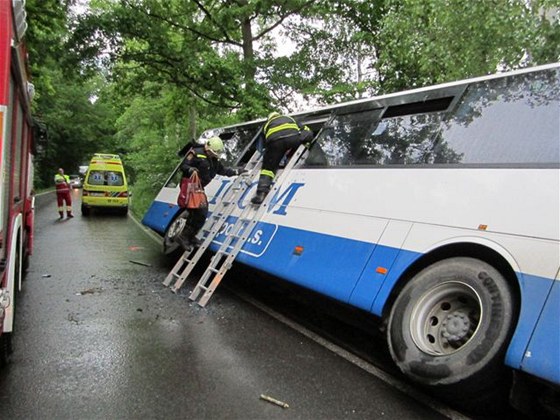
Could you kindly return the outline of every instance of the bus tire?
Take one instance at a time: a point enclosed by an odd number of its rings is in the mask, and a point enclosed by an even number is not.
[[[508,371],[503,363],[505,352],[514,327],[514,296],[504,276],[490,265],[474,258],[458,257],[442,260],[422,270],[406,284],[392,306],[387,330],[389,348],[392,358],[403,373],[414,381],[426,386],[437,395],[464,409],[474,411],[487,401],[492,401],[494,411],[499,411],[507,401]]]
[[[182,249],[175,240],[182,232],[186,225],[186,221],[188,216],[188,212],[189,211],[185,210],[177,214],[177,215],[171,224],[170,224],[165,232],[163,240],[163,250],[164,254],[174,256],[177,252],[181,252]]]

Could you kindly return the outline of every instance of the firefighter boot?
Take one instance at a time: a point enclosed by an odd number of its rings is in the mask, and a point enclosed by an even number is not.
[[[64,213],[60,211],[59,214],[59,219],[63,219],[64,215]]]
[[[255,196],[251,199],[251,203],[255,205],[260,205],[264,200],[269,191],[272,182],[272,178],[270,176],[261,174],[259,180]]]
[[[175,238],[175,242],[177,242],[185,251],[191,249],[191,245],[189,241],[181,235],[179,235],[179,236]]]
[[[73,218],[74,217],[72,213],[73,212],[67,212],[67,218]]]
[[[187,225],[183,230],[174,240],[185,250],[191,249],[193,244],[191,242],[189,238],[192,236],[192,230]]]
[[[188,240],[191,245],[195,247],[199,247],[202,243],[202,241],[197,238],[195,234],[194,236],[189,237]]]
[[[198,247],[201,245],[202,241],[201,241],[196,237],[197,233],[192,227],[185,227],[181,236],[186,239],[187,244],[188,243],[190,247]]]

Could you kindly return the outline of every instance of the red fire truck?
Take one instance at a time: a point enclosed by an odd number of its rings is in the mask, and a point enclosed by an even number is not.
[[[12,338],[14,331],[14,319],[16,304],[16,294],[21,288],[22,277],[28,258],[32,251],[34,198],[33,193],[33,170],[34,134],[37,130],[31,115],[31,101],[33,86],[29,81],[29,73],[26,50],[23,39],[27,26],[23,0],[1,0],[0,5],[0,187],[0,366],[6,364],[12,351]]]

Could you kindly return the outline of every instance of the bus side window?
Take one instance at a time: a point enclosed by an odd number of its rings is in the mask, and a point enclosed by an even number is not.
[[[438,140],[438,130],[443,114],[439,113],[408,115],[386,118],[380,122],[366,140],[366,144],[370,151],[367,157],[367,164],[386,165],[398,164],[402,165],[421,164],[432,164],[434,160],[434,149]]]
[[[168,188],[173,188],[177,187],[180,183],[181,179],[183,175],[182,171],[179,169],[181,165],[178,165],[173,173],[164,186]]]
[[[255,151],[254,139],[260,128],[260,124],[255,123],[248,127],[238,127],[232,132],[227,132],[220,135],[223,139],[227,137],[227,141],[225,141],[227,160],[223,163],[227,166],[244,166],[248,162]]]
[[[325,167],[329,166],[329,162],[325,153],[318,142],[315,142],[312,146],[307,157],[305,161],[305,167],[311,166],[318,167]]]
[[[254,142],[245,152],[241,157],[238,162],[238,166],[245,166],[255,152],[256,150],[256,142]]]

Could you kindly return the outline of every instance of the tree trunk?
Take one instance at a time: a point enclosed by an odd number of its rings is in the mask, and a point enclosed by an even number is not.
[[[253,81],[255,76],[256,72],[254,61],[253,37],[252,32],[251,21],[249,18],[245,18],[242,24],[243,49],[245,68],[245,77],[247,82]]]
[[[188,125],[188,140],[194,139],[195,141],[197,138],[197,111],[196,106],[191,104],[188,107],[189,122]]]

